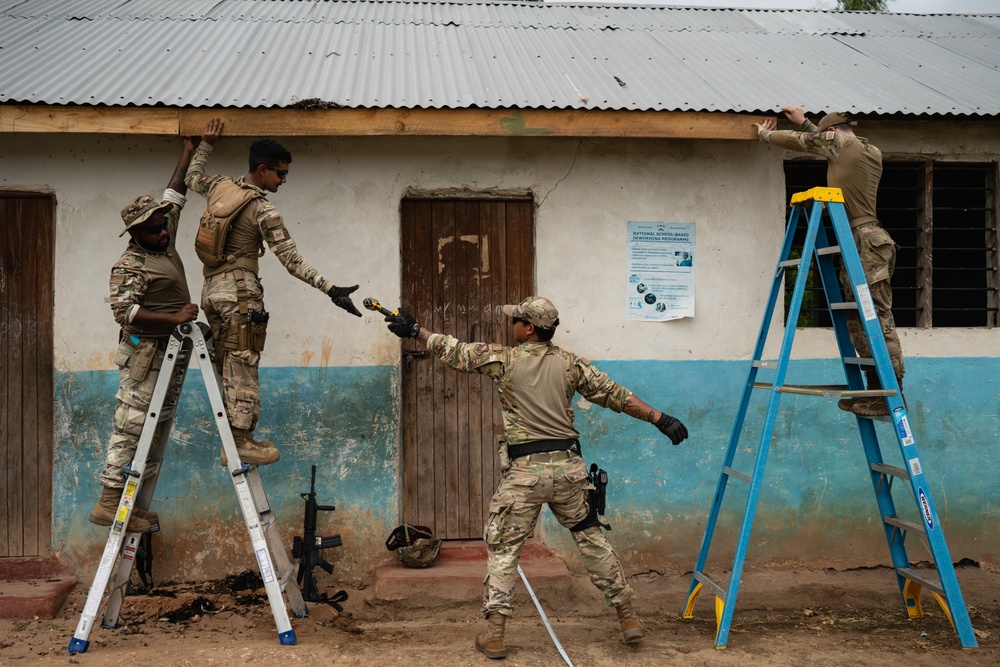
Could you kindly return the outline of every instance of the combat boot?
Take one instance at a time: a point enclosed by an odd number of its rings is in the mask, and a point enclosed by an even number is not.
[[[89,514],[88,519],[91,523],[102,526],[110,526],[114,523],[122,494],[122,489],[102,487],[102,495]],[[139,510],[133,509],[129,520],[128,531],[133,532],[147,533],[151,531],[151,524],[150,520],[139,515]],[[155,514],[143,512],[145,514],[155,516]]]
[[[250,431],[246,429],[233,429],[231,431],[236,444],[238,454],[242,463],[250,465],[265,465],[279,461],[280,453],[271,441],[256,441],[252,436]],[[224,447],[221,456],[221,462],[222,466],[228,466],[228,460]]]
[[[507,655],[504,639],[506,616],[496,612],[492,612],[487,616],[488,626],[486,632],[478,634],[475,640],[475,645],[476,649],[485,654],[488,658],[493,659],[505,658]]]
[[[852,407],[850,411],[857,415],[866,417],[889,416],[889,411],[888,404],[886,398],[882,396],[859,398]],[[897,376],[897,383],[901,397],[906,407],[905,397],[902,393],[902,378]],[[875,388],[881,388],[880,384]],[[876,375],[876,383],[878,383]],[[876,374],[872,373],[873,377]]]
[[[625,643],[632,643],[637,641],[644,637],[645,633],[642,625],[635,612],[631,602],[627,602],[619,606],[615,607],[618,619],[621,625],[621,630]]]
[[[845,411],[853,412],[853,407],[858,401],[865,400],[865,398],[853,397],[840,399],[838,402],[838,408]],[[881,385],[876,371],[865,371],[867,389],[880,389]]]

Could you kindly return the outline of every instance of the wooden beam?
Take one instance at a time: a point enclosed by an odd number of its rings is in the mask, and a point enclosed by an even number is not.
[[[185,134],[199,134],[210,117],[218,115],[226,121],[225,133],[234,136],[448,136],[689,138],[757,140],[751,124],[763,122],[764,117],[701,112],[552,110],[440,109],[337,109],[184,109],[180,110],[180,131]]]
[[[85,133],[108,134],[177,135],[178,109],[123,107],[119,108],[70,106],[0,105],[0,133]]]
[[[751,124],[762,122],[765,117],[726,113],[657,111],[445,109],[219,109],[0,105],[0,133],[82,133],[148,135],[200,135],[208,119],[218,115],[226,121],[226,136],[450,136],[663,138],[756,140]]]

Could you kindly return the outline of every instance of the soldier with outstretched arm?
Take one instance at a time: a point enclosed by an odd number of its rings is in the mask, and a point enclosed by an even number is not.
[[[252,434],[258,422],[261,407],[258,371],[269,316],[265,309],[258,262],[266,244],[290,274],[324,293],[339,307],[356,316],[361,316],[349,297],[359,286],[338,287],[319,273],[300,253],[278,210],[266,197],[286,182],[292,158],[285,146],[270,138],[257,139],[250,145],[248,173],[238,178],[205,174],[208,159],[224,128],[221,119],[215,118],[207,123],[201,142],[192,159],[185,178],[188,187],[206,197],[208,211],[227,208],[234,201],[240,204],[224,239],[220,261],[210,263],[199,253],[204,265],[205,282],[202,292],[202,306],[215,340],[216,364],[221,373],[226,411],[241,462],[262,466],[277,461],[280,455],[273,442],[255,440]],[[228,463],[223,449],[222,464]]]
[[[628,389],[612,381],[586,359],[550,343],[559,322],[557,310],[549,299],[532,295],[519,304],[502,307],[510,318],[517,347],[512,348],[497,344],[460,342],[452,336],[428,332],[403,310],[387,317],[389,330],[401,338],[412,337],[425,344],[430,353],[458,371],[486,375],[494,380],[500,398],[506,441],[499,450],[503,479],[493,496],[484,535],[489,559],[482,611],[489,624],[487,630],[476,637],[474,646],[490,658],[506,657],[504,637],[506,619],[513,614],[512,600],[521,550],[526,539],[532,534],[542,505],[547,503],[560,524],[569,529],[594,584],[604,593],[607,604],[616,610],[625,642],[636,642],[644,636],[644,629],[633,608],[634,591],[628,583],[619,558],[602,531],[596,510],[587,500],[591,488],[574,421],[571,399],[577,392],[593,403],[653,424],[676,445],[688,437],[688,430],[679,420],[647,405]]]

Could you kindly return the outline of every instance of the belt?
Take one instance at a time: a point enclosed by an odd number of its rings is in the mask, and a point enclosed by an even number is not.
[[[879,222],[877,217],[873,216],[860,216],[849,221],[850,228],[853,229],[868,224],[875,223]]]
[[[539,452],[522,456],[516,459],[518,461],[522,463],[546,463],[566,460],[579,454],[570,450],[559,450],[557,451]]]
[[[573,454],[580,455],[580,445],[578,439],[551,439],[549,440],[540,440],[514,445],[508,445],[508,456],[510,460],[534,454],[561,452],[567,452],[566,458]],[[547,460],[556,460],[551,458]]]

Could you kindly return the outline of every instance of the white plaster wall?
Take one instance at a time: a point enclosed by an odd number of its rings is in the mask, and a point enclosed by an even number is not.
[[[604,359],[741,359],[751,353],[773,273],[784,227],[783,151],[754,142],[525,138],[353,138],[281,139],[294,156],[288,183],[272,197],[305,257],[336,284],[361,284],[355,302],[371,295],[392,306],[399,302],[399,201],[409,191],[462,188],[472,191],[517,190],[533,192],[536,203],[537,286],[561,309],[560,343],[590,357]],[[55,354],[59,370],[110,369],[117,328],[105,303],[108,272],[125,246],[119,209],[139,193],[160,194],[171,173],[180,148],[177,139],[32,135],[6,136],[0,151],[0,188],[49,191],[57,196]],[[272,317],[263,366],[302,366],[392,364],[398,360],[398,344],[374,313],[359,320],[333,307],[323,294],[293,278],[269,252],[261,261],[266,303]],[[630,220],[692,222],[697,224],[695,318],[665,323],[625,322],[626,223]],[[994,125],[873,126],[868,136],[886,153],[959,155],[977,160],[996,159],[1000,137]],[[900,330],[907,356],[999,356],[1000,336],[983,329]],[[200,265],[193,251],[193,231],[205,200],[192,193],[177,242],[186,262],[193,301],[200,301]],[[209,163],[209,172],[243,174],[249,139],[223,137]],[[795,337],[797,357],[828,357],[837,354],[829,331],[803,330]]]

